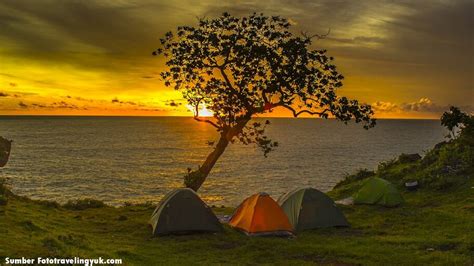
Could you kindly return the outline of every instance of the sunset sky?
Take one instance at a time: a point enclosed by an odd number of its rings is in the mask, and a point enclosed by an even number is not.
[[[114,115],[190,115],[178,92],[166,87],[157,75],[163,68],[163,58],[151,56],[151,52],[159,46],[159,39],[167,30],[173,30],[180,25],[195,25],[198,17],[215,17],[226,11],[236,16],[244,16],[255,12],[286,17],[294,24],[294,32],[326,33],[330,29],[329,38],[315,42],[314,48],[324,48],[336,59],[335,63],[346,77],[344,87],[337,93],[372,104],[378,117],[395,118],[435,118],[450,105],[457,105],[469,112],[473,112],[474,36],[472,28],[474,24],[474,1],[334,1],[330,0],[268,1],[220,1],[92,0],[1,0],[0,5],[0,115],[17,114]],[[289,114],[278,110],[274,115],[284,116]]]

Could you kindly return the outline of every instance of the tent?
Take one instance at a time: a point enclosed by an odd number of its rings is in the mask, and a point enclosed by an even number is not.
[[[249,197],[242,202],[231,217],[229,224],[232,227],[242,231],[248,235],[275,235],[286,236],[293,235],[293,229],[286,215],[278,204],[266,193],[259,193]]]
[[[394,185],[388,181],[377,177],[373,177],[366,180],[363,184],[360,190],[353,196],[355,204],[376,204],[384,206],[391,207],[397,206],[404,202],[403,198]]]
[[[316,228],[326,227],[349,226],[349,224],[341,211],[337,207],[333,200],[324,193],[316,189],[308,187],[309,188],[300,188],[283,195],[278,201],[278,202],[288,217],[290,222],[297,231]]]
[[[167,194],[162,200],[153,213],[149,223],[151,224],[153,236],[168,234],[178,234],[194,232],[215,232],[220,231],[222,227],[218,219],[212,211],[199,197],[194,191],[188,188],[181,188]]]

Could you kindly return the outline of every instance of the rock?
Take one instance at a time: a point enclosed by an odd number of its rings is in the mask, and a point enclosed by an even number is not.
[[[443,142],[437,143],[434,147],[435,150],[438,150],[442,147],[448,143],[449,142],[444,141]]]
[[[410,191],[414,191],[418,189],[419,185],[418,181],[413,181],[409,182],[405,182],[405,188]]]
[[[8,161],[10,156],[11,148],[12,141],[4,138],[0,136],[0,167],[4,167]]]
[[[343,205],[353,205],[354,203],[353,197],[349,197],[347,198],[335,201],[335,203]]]

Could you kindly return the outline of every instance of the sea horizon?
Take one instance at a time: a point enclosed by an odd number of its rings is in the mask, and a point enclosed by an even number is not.
[[[64,114],[54,115],[48,114],[50,115],[36,114],[26,114],[24,115],[20,114],[8,115],[4,115],[0,114],[0,118],[9,117],[111,117],[109,118],[118,117],[160,117],[183,118],[189,118],[193,119],[193,116],[179,115],[84,115]],[[267,118],[276,119],[310,119],[333,120],[337,120],[336,118],[306,117],[279,116],[264,116],[260,117],[254,117],[251,119],[269,119]],[[439,118],[421,118],[413,117],[381,118],[373,117],[377,120],[432,120],[439,121]],[[199,116],[202,117],[207,117],[205,116]]]

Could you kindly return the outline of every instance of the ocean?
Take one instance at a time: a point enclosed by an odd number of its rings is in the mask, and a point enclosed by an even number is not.
[[[180,186],[188,167],[196,169],[212,149],[206,142],[219,139],[217,132],[210,126],[187,117],[59,117],[5,116],[0,118],[0,135],[13,140],[11,158],[6,167],[0,170],[0,176],[6,177],[9,185],[15,193],[37,199],[65,202],[72,199],[93,198],[112,205],[121,205],[127,202],[132,203],[157,202],[168,192]],[[391,159],[402,153],[423,153],[437,143],[441,141],[446,133],[438,120],[379,120],[375,128],[367,130],[356,124],[345,125],[334,120],[308,119],[271,118],[267,131],[270,137],[279,142],[279,146],[265,158],[262,152],[253,146],[234,144],[230,145],[218,162],[199,192],[200,196],[210,205],[236,206],[246,197],[254,193],[264,191],[277,198],[282,194],[297,187],[311,186],[324,191],[330,190],[346,174],[364,168],[374,170],[379,162]]]

